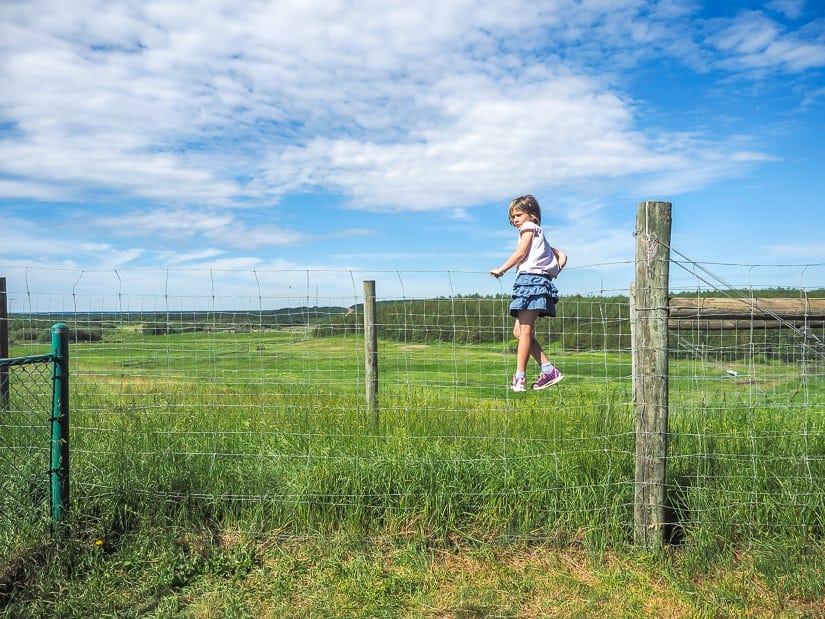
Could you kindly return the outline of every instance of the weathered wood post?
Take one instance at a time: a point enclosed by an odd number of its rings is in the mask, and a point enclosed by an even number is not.
[[[635,282],[631,289],[633,392],[634,409],[636,413],[636,444],[634,517],[636,542],[650,548],[663,543],[666,508],[666,480],[668,432],[668,349],[667,345],[671,216],[671,202],[647,201],[638,204],[636,227]]]
[[[367,408],[373,415],[376,422],[378,419],[378,401],[377,397],[378,387],[378,347],[377,340],[375,280],[367,280],[363,282],[364,288],[364,324],[366,396]]]

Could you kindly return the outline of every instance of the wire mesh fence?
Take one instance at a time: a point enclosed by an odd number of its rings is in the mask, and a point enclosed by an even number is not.
[[[0,562],[5,560],[27,544],[41,540],[50,523],[50,420],[52,409],[52,366],[50,358],[18,361],[11,363],[0,359],[0,367],[7,371],[8,385],[7,399],[0,404]]]
[[[33,283],[38,273],[27,272],[25,286],[14,289],[9,320],[13,348],[19,354],[42,353],[49,324],[62,320],[71,326],[73,379],[73,495],[103,523],[106,504],[138,510],[180,509],[277,533],[306,531],[328,526],[355,526],[403,534],[412,529],[438,534],[467,529],[495,536],[564,539],[593,535],[605,540],[627,540],[633,531],[634,423],[629,308],[626,290],[597,290],[563,297],[554,320],[539,320],[537,336],[566,377],[555,389],[518,395],[508,389],[515,362],[515,341],[508,312],[509,290],[482,273],[450,273],[171,270],[153,273],[72,273],[61,289]],[[777,528],[805,533],[821,526],[825,493],[825,387],[821,350],[787,326],[763,331],[749,327],[732,332],[703,327],[670,331],[671,423],[668,487],[674,522],[687,531],[709,526],[747,535]],[[364,397],[365,364],[362,283],[376,279],[379,361],[378,420],[368,413]],[[678,293],[697,295],[741,294],[754,286],[708,285],[705,273],[683,276]],[[795,288],[778,291],[783,296],[823,294],[821,269],[787,267],[804,274]],[[811,335],[825,340],[821,326],[809,325]],[[741,282],[742,267],[724,280]]]
[[[673,293],[669,335],[670,421],[671,444],[668,465],[668,489],[676,520],[694,531],[711,522],[730,539],[744,532],[766,534],[820,535],[823,523],[823,494],[820,489],[825,478],[825,295],[822,284],[822,265],[750,266],[697,264],[676,251],[677,265],[690,272],[694,281]],[[765,273],[786,285],[766,287]],[[792,287],[786,283],[794,280],[801,283]]]

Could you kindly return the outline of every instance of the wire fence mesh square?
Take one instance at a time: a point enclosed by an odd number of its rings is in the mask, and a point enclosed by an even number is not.
[[[8,367],[9,400],[0,407],[0,559],[4,559],[26,542],[40,539],[49,522],[50,492],[50,420],[52,412],[52,386],[51,363],[39,362]]]

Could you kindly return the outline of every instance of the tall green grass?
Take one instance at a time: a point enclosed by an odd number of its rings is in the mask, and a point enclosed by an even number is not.
[[[397,534],[411,529],[441,537],[457,534],[489,538],[569,539],[583,537],[602,547],[628,540],[632,531],[635,425],[631,403],[629,357],[618,353],[556,353],[567,378],[558,388],[539,393],[513,394],[506,389],[513,359],[510,350],[500,346],[381,341],[379,412],[377,421],[363,404],[363,359],[355,337],[314,338],[299,329],[263,334],[181,334],[141,340],[139,348],[90,344],[78,354],[78,375],[73,388],[73,489],[79,514],[88,501],[125,505],[136,514],[172,519],[200,513],[236,526],[292,533],[340,527]],[[817,534],[821,530],[825,449],[821,382],[810,380],[803,399],[797,370],[777,362],[751,370],[766,377],[762,385],[702,376],[693,363],[673,361],[669,479],[673,516],[684,532],[734,539],[783,531],[791,535]]]
[[[557,387],[540,393],[512,394],[507,388],[513,362],[512,345],[380,341],[380,408],[377,420],[364,405],[362,344],[354,335],[318,337],[299,327],[265,333],[227,334],[185,333],[151,337],[126,329],[103,342],[74,345],[72,387],[72,518],[104,537],[146,524],[194,522],[271,534],[297,535],[340,528],[371,534],[559,541],[580,540],[599,548],[619,546],[633,537],[635,419],[631,404],[629,355],[615,352],[566,352],[550,348],[567,379]],[[822,535],[825,494],[825,397],[820,372],[803,381],[796,367],[775,361],[749,366],[749,381],[729,380],[722,368],[675,360],[671,364],[671,428],[668,479],[672,518],[683,540],[704,544],[780,535],[796,538]]]
[[[141,388],[131,388],[114,398],[85,396],[90,407],[108,413],[84,429],[81,421],[75,421],[73,475],[75,495],[103,491],[136,512],[156,513],[155,517],[177,517],[182,509],[220,513],[223,523],[293,532],[342,527],[391,533],[415,530],[442,537],[461,532],[478,537],[571,535],[581,530],[598,530],[607,536],[625,536],[632,510],[632,436],[626,407],[606,417],[604,405],[580,409],[576,417],[566,416],[558,397],[518,401],[494,400],[440,393],[425,389],[385,389],[377,422],[356,396],[282,395],[265,388],[230,391],[204,385],[190,388],[169,385],[159,401]],[[572,386],[565,398],[576,402],[593,395]]]

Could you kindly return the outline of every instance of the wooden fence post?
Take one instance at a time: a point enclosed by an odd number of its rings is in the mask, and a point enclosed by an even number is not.
[[[666,507],[666,481],[668,430],[668,312],[671,223],[671,202],[646,201],[638,204],[636,227],[635,282],[631,290],[633,389],[633,399],[636,416],[636,446],[634,516],[636,542],[649,548],[663,544]]]
[[[376,307],[375,280],[367,280],[363,282],[364,288],[364,325],[365,359],[366,400],[368,409],[378,421],[378,402],[377,398],[378,386],[378,351],[376,321]]]

